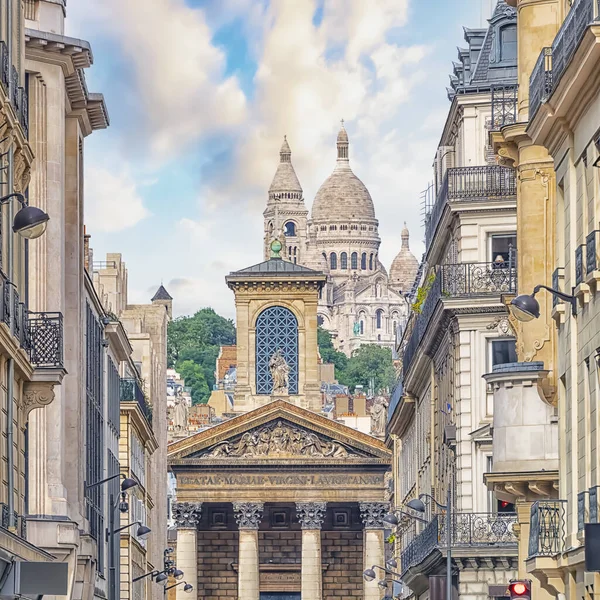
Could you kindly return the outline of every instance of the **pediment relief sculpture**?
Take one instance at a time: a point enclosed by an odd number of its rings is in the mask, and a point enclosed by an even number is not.
[[[328,458],[362,458],[359,454],[339,442],[325,438],[305,429],[293,425],[279,419],[262,427],[245,433],[237,439],[222,442],[203,453],[199,458]]]

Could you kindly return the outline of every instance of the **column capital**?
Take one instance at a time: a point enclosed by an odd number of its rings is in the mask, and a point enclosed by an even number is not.
[[[239,529],[258,529],[263,513],[264,507],[264,503],[260,502],[233,502],[234,515]]]
[[[296,503],[296,510],[299,521],[303,530],[320,530],[325,517],[325,513],[327,505],[326,502],[304,502],[300,503]]]
[[[360,513],[365,529],[384,529],[385,525],[382,519],[389,513],[390,507],[390,502],[372,502],[370,503],[360,503]]]
[[[172,506],[172,510],[173,518],[178,529],[196,529],[197,525],[200,520],[201,516],[202,503],[182,502],[175,502]]]

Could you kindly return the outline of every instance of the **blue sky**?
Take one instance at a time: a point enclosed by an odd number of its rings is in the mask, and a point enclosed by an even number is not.
[[[457,45],[464,45],[462,26],[479,27],[489,15],[491,0],[154,0],[102,0],[72,0],[68,5],[67,34],[91,41],[96,62],[87,72],[89,90],[104,93],[111,118],[109,130],[96,132],[86,140],[86,225],[97,261],[107,252],[121,252],[129,270],[130,302],[146,302],[162,281],[174,297],[175,314],[189,314],[208,304],[226,316],[233,316],[233,299],[223,280],[227,273],[262,260],[262,215],[283,135],[287,135],[307,206],[335,163],[335,137],[342,117],[350,137],[351,166],[371,191],[381,226],[383,264],[389,266],[400,246],[400,230],[405,219],[411,232],[411,246],[418,257],[423,249],[419,194],[431,177],[430,166],[449,105],[445,91]]]

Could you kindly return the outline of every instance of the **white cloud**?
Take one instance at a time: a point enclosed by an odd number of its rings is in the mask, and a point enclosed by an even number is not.
[[[85,182],[86,192],[86,220],[92,231],[117,232],[132,227],[150,214],[145,207],[136,182],[129,171],[123,169],[119,172],[98,166],[91,165],[86,167],[86,178]]]

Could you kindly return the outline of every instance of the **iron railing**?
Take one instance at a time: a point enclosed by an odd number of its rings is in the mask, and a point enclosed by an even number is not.
[[[425,229],[427,248],[430,245],[446,205],[454,201],[475,201],[504,199],[510,197],[516,197],[516,176],[513,168],[494,165],[451,168],[447,170],[433,207],[426,217]]]
[[[0,81],[5,90],[6,93],[8,93],[10,78],[9,58],[7,45],[4,41],[0,41]]]
[[[18,115],[25,137],[28,138],[29,134],[29,101],[27,89],[22,86],[19,90],[19,110]]]
[[[497,295],[504,293],[516,292],[517,286],[517,270],[515,262],[512,258],[507,261],[501,262],[445,264],[441,268],[443,285],[442,290],[442,296],[455,298],[476,296]]]
[[[588,493],[589,509],[588,517],[590,523],[598,523],[598,485],[590,488]]]
[[[565,277],[564,267],[559,267],[555,269],[552,275],[552,288],[559,291],[563,291],[563,285]],[[558,304],[559,300],[557,296],[553,295],[553,308]]]
[[[577,494],[577,516],[578,532],[583,531],[586,520],[586,496],[588,495],[588,491],[584,491]]]
[[[540,556],[554,556],[564,551],[566,534],[565,527],[565,515],[566,501],[560,500],[553,501],[542,501],[536,502],[531,506],[530,526],[529,549],[529,557]]]
[[[27,336],[24,340],[26,345],[25,350],[29,353],[30,362],[37,368],[64,368],[63,347],[63,334],[64,328],[62,312],[27,312]]]
[[[517,548],[518,541],[515,531],[515,527],[517,523],[517,515],[513,513],[457,513],[451,516],[451,539],[452,547],[475,547],[488,546]],[[434,549],[447,547],[446,520],[445,515],[435,515],[423,531],[406,548],[401,554],[401,569],[402,573],[425,559]]]
[[[496,86],[492,87],[492,121],[491,130],[498,131],[504,126],[516,123],[517,119],[518,89],[518,85],[508,85],[504,86]]]
[[[152,410],[146,399],[145,395],[138,380],[135,378],[122,378],[120,381],[120,402],[137,402],[138,406],[150,425],[152,424]]]
[[[27,527],[26,518],[15,511],[14,516],[13,522],[16,526],[16,532],[18,536],[25,540],[27,539]],[[4,503],[0,503],[1,511],[1,526],[5,529],[9,529],[9,509],[8,505]]]
[[[599,247],[597,243],[598,237],[600,234],[600,230],[595,230],[590,232],[586,238],[586,273],[589,274],[598,269],[598,256],[597,252]]]
[[[580,44],[588,27],[600,14],[600,2],[596,0],[575,0],[560,29],[555,37],[551,48],[544,48],[542,51],[530,78],[529,89],[530,104],[529,111],[529,119],[533,119],[541,104],[549,99],[558,85]]]
[[[92,267],[94,271],[96,270],[109,269],[113,269],[117,267],[117,265],[116,261],[94,261]]]
[[[584,254],[585,244],[581,244],[576,248],[575,255],[575,286],[580,285],[584,280],[585,269],[584,260]]]
[[[10,295],[10,286],[13,285],[6,277],[3,273],[0,274],[1,290],[1,308],[0,315],[2,320],[9,329],[11,325],[11,319],[12,311]]]

